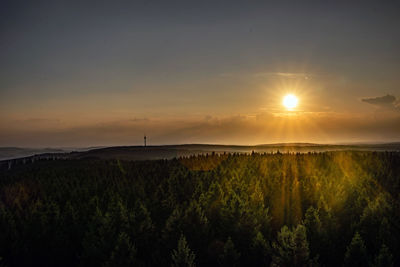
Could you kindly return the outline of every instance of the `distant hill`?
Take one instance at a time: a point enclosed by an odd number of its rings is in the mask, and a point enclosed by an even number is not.
[[[18,158],[29,157],[35,155],[47,154],[62,153],[68,153],[74,151],[86,151],[95,148],[40,148],[30,148],[10,147],[0,147],[0,160],[16,159]]]
[[[0,147],[0,160],[4,160],[9,159],[26,157],[31,156],[36,154],[51,153],[64,153],[69,151],[67,151],[62,149],[46,148],[38,149],[32,148],[28,148],[8,147]]]
[[[149,146],[145,147],[141,146],[111,147],[91,150],[72,155],[73,158],[93,158],[110,159],[115,158],[127,160],[167,159],[176,157],[203,154],[215,152],[216,153],[251,153],[252,151],[260,153],[268,153],[280,151],[281,152],[298,152],[302,153],[313,152],[336,151],[345,150],[370,151],[400,151],[400,143],[382,144],[368,144],[346,145],[329,145],[321,144],[299,143],[289,143],[287,144],[268,144],[252,146],[226,145],[198,144],[177,145],[155,146]]]
[[[53,148],[38,149],[20,148],[10,147],[0,148],[0,160],[14,159],[32,156],[43,157],[45,158],[50,157],[74,159],[90,158],[107,159],[139,160],[168,159],[177,157],[211,153],[251,153],[252,151],[260,153],[269,153],[279,151],[283,153],[290,152],[297,152],[302,153],[313,152],[336,151],[350,150],[361,151],[400,151],[400,142],[396,143],[372,144],[354,144],[338,145],[324,144],[302,143],[289,143],[265,144],[252,146],[230,145],[202,144],[169,145],[155,146],[121,146],[97,148],[91,149],[89,148],[72,151],[71,149],[51,149]]]

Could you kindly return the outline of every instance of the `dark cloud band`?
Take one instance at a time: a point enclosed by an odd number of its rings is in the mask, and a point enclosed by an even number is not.
[[[389,95],[381,96],[382,97],[366,98],[362,99],[362,101],[371,104],[381,106],[389,106],[394,105],[394,104],[396,101],[396,97],[388,94]]]

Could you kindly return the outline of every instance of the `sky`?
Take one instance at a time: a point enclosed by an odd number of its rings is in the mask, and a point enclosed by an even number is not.
[[[194,143],[233,144],[249,145],[288,142],[342,143],[363,142],[387,142],[400,141],[400,23],[400,4],[394,1],[155,1],[12,1],[0,1],[0,146],[37,147],[76,147],[126,145],[142,145],[144,133],[150,145]],[[286,110],[281,100],[288,93],[298,96],[298,106],[292,110]]]

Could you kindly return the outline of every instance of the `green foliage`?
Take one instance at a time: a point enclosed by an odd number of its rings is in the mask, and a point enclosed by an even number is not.
[[[272,245],[275,251],[273,258],[272,266],[308,266],[310,262],[309,259],[309,247],[306,234],[306,228],[300,224],[291,231],[287,226],[283,226],[277,237],[277,242]]]
[[[223,266],[238,266],[239,264],[239,259],[241,254],[235,249],[235,246],[230,236],[225,243],[223,253],[220,257],[220,264]]]
[[[310,245],[310,255],[319,257],[318,256],[317,252],[322,244],[323,246],[322,233],[322,224],[320,219],[318,210],[313,207],[311,207],[307,209],[305,216],[304,223],[305,228],[306,226],[307,239]]]
[[[252,266],[263,266],[267,265],[270,261],[270,250],[271,250],[269,245],[261,232],[257,232],[257,233],[254,237],[251,244],[251,254]]]
[[[347,250],[345,256],[344,265],[347,266],[366,266],[368,265],[366,248],[363,240],[358,232],[356,232],[350,244],[347,248]]]
[[[142,161],[97,160],[93,159],[42,161],[16,166],[10,170],[0,167],[0,255],[4,266],[76,266],[131,265],[162,266],[171,261],[171,251],[176,260],[187,265],[194,264],[194,254],[197,266],[239,265],[244,266],[307,266],[319,263],[323,266],[362,265],[400,265],[400,243],[400,152],[327,152],[323,153],[283,154],[217,154],[193,156],[168,160]]]
[[[171,257],[172,257],[172,266],[175,267],[190,267],[195,266],[195,255],[190,249],[187,244],[186,237],[182,234],[178,242],[177,250],[173,250]]]

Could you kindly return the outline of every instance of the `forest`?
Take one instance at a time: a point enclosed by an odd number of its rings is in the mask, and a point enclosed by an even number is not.
[[[248,154],[230,153],[201,155],[164,160],[133,161],[89,159],[41,161],[0,169],[0,266],[400,266],[400,189],[400,152],[366,152],[342,151],[315,153],[254,153]]]

